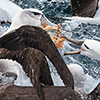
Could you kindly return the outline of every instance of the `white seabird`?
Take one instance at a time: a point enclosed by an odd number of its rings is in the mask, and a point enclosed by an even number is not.
[[[10,28],[6,31],[8,32],[4,32],[7,33],[15,29],[18,29],[19,27],[27,25],[40,27],[43,28],[44,27],[43,24],[44,26],[43,22],[44,23],[55,28],[54,29],[58,28],[57,27],[57,25],[50,22],[45,16],[42,12],[36,9],[30,8],[32,9],[25,9],[19,12],[12,18],[12,22]]]
[[[13,30],[25,25],[37,26],[42,28],[43,24],[44,26],[43,22],[44,23],[55,28],[57,28],[57,25],[50,22],[40,10],[32,8],[28,9],[23,9],[20,7],[13,3],[8,0],[0,0],[0,14],[1,12],[0,16],[0,20],[6,22],[11,22],[11,26],[10,27],[3,35]]]
[[[65,38],[72,43],[77,45],[81,47],[81,49],[71,52],[65,52],[64,55],[73,54],[79,54],[87,56],[96,60],[99,60],[100,62],[100,42],[96,40],[92,40],[88,39],[84,40],[78,40],[72,39],[68,37]]]
[[[76,92],[84,94],[85,92],[84,84],[85,78],[85,74],[83,68],[78,64],[72,64],[68,65],[68,67],[73,76],[74,82],[74,89]]]
[[[45,27],[43,25],[44,23],[55,28],[57,28],[57,25],[50,22],[40,10],[31,8],[29,9],[23,9],[13,3],[8,0],[0,0],[0,14],[1,12],[0,17],[0,21],[11,22],[11,26],[10,27],[3,35],[4,35],[9,32],[15,29],[17,29],[21,27],[22,26],[28,25],[33,26],[35,26],[43,28]],[[20,68],[17,70],[21,70]],[[13,73],[13,70],[12,71]],[[18,73],[17,74],[18,76]]]
[[[0,79],[2,79],[2,83],[1,81],[0,84],[4,84],[3,85],[13,81],[15,85],[26,86],[32,86],[32,85],[29,78],[28,78],[23,70],[21,65],[17,62],[12,60],[13,59],[0,59]]]

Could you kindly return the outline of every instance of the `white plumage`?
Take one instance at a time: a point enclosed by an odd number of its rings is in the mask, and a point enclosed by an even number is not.
[[[13,3],[8,0],[0,0],[0,21],[2,21],[7,22],[7,21],[11,22],[11,20],[18,12],[22,10],[22,8]]]
[[[100,42],[99,41],[86,39],[82,45],[81,46],[82,49],[81,50],[80,54],[85,55],[89,57],[100,61]]]
[[[8,0],[0,0],[0,21],[9,22],[11,22],[11,26],[10,27],[3,35],[4,35],[9,32],[22,26],[26,25],[37,26],[42,28],[42,24],[40,23],[44,23],[51,26],[55,28],[57,28],[57,25],[50,22],[40,10],[32,8],[30,9],[23,9],[15,4]]]
[[[36,9],[26,9],[24,10],[18,6],[11,2],[7,0],[0,0],[0,20],[3,21],[7,22],[7,21],[11,22],[12,19],[12,23],[10,27],[6,33],[7,33],[24,25],[28,25],[37,26],[41,27],[41,21],[39,20],[43,19],[41,20],[52,26],[56,27],[56,25],[52,23],[44,16],[42,12]],[[80,66],[76,64],[72,64],[67,67],[70,69],[70,70],[73,76],[75,84],[74,83],[75,87],[76,92],[77,90],[76,88],[82,88],[82,90],[84,86],[83,82],[84,84],[84,72],[81,66]],[[12,64],[14,63],[11,61],[5,61],[10,63],[7,63],[3,62],[4,66],[6,66],[7,67],[8,65],[8,70],[6,71],[11,71],[16,73],[17,75],[21,77],[21,72],[20,72],[21,70],[17,67],[15,66],[14,68]],[[39,16],[38,14],[36,15],[32,14],[32,12],[35,12],[40,14]],[[20,82],[19,80],[18,82]]]
[[[74,89],[76,92],[80,92],[84,93],[84,88],[85,74],[83,69],[80,65],[76,64],[72,64],[68,65],[68,67],[73,76],[74,82]]]
[[[0,72],[4,73],[9,72],[15,73],[17,76],[19,74],[19,70],[18,67],[16,67],[15,61],[14,61],[7,59],[0,59]]]
[[[2,74],[7,73],[13,73],[17,75],[17,78],[14,82],[15,85],[24,86],[32,86],[32,85],[29,78],[27,76],[22,68],[22,66],[17,62],[10,59],[0,59],[0,74],[1,72]],[[1,77],[1,73],[0,75],[0,78],[3,78],[3,83],[0,83],[1,84],[7,84],[5,83],[11,81],[9,79],[11,78],[6,78],[2,76]]]
[[[83,40],[78,40],[70,38],[67,36],[66,35],[66,39],[72,43],[81,47],[81,49],[75,51],[69,52],[65,52],[64,55],[74,54],[78,54],[85,55],[96,60],[99,60],[100,62],[100,42],[96,40],[89,39]]]

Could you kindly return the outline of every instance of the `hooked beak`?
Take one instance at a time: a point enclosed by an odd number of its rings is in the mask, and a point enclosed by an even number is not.
[[[64,55],[69,55],[76,54],[80,54],[81,53],[81,49],[78,50],[70,52],[65,52]]]
[[[79,40],[73,39],[67,36],[62,36],[62,38],[64,38],[68,41],[78,46],[81,46],[84,42],[84,40]]]
[[[41,24],[44,29],[45,30],[52,29],[56,30],[58,28],[56,24],[51,23],[45,16],[44,13],[41,18]]]
[[[83,40],[79,40],[73,39],[67,36],[63,36],[63,38],[64,38],[70,42],[78,46],[80,46],[85,42]],[[76,54],[80,54],[82,50],[83,52],[83,49],[82,49],[80,49],[75,51],[69,52],[65,52],[64,55]]]

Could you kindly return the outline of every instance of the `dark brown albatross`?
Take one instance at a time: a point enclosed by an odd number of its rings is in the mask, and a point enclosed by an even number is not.
[[[20,27],[20,28],[13,31],[8,34],[7,34],[0,38],[0,48],[4,48],[9,50],[11,53],[11,54],[15,52],[15,53],[21,51],[25,49],[23,48],[28,48],[28,47],[40,50],[43,53],[48,57],[53,64],[55,68],[56,68],[58,73],[61,77],[61,78],[66,86],[67,87],[73,88],[74,84],[73,86],[73,79],[72,75],[66,65],[64,61],[54,44],[50,38],[46,31],[40,28],[32,26],[22,26],[24,27]],[[34,68],[32,72],[32,68],[34,67],[30,66],[32,67],[31,69],[29,65],[28,67],[29,69],[28,74],[31,71],[33,75],[32,77],[31,75],[32,79],[32,83],[34,86],[34,77],[33,77],[35,73],[34,70]],[[6,58],[5,55],[2,55],[2,52],[0,56],[2,58]],[[26,69],[27,65],[26,66],[22,66],[25,68],[23,68],[25,72],[28,72],[24,69]],[[38,84],[38,81],[40,77],[41,76],[38,76],[36,81]],[[16,59],[17,55],[16,54],[15,59],[14,59],[14,56],[13,59],[15,60],[17,61],[19,59]],[[23,63],[21,62],[20,62],[21,64]],[[38,85],[40,85],[39,83]],[[40,94],[41,96],[41,93]]]

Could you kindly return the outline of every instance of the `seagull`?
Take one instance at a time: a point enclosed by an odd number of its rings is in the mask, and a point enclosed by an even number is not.
[[[10,27],[3,35],[4,35],[9,32],[22,26],[26,25],[37,26],[43,28],[47,27],[48,25],[54,27],[54,29],[57,29],[57,25],[50,22],[40,10],[32,8],[27,9],[23,9],[20,7],[16,5],[8,0],[0,0],[0,14],[1,12],[0,16],[0,20],[6,22],[11,22],[11,26]]]
[[[81,47],[82,48],[73,52],[65,52],[64,55],[73,54],[79,54],[87,56],[96,60],[99,60],[100,62],[100,42],[96,40],[87,39],[85,40],[76,40],[71,38],[67,36],[66,35],[66,39],[72,43]]]

